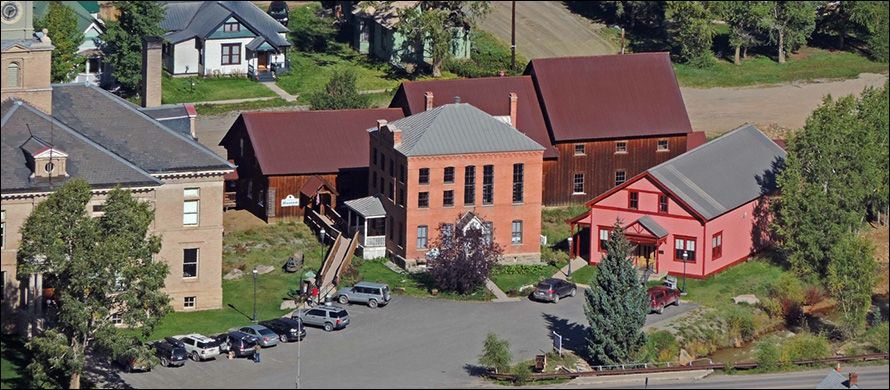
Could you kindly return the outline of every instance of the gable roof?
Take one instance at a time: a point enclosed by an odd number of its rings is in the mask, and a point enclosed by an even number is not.
[[[703,217],[709,220],[749,202],[776,189],[776,176],[786,157],[786,152],[754,126],[747,124],[703,145],[649,169],[647,173],[664,186]]]
[[[66,155],[66,171],[69,176],[85,179],[93,188],[112,188],[119,184],[136,187],[147,186],[158,186],[163,183],[143,170],[85,137],[69,127],[27,104],[15,99],[8,99],[2,103],[2,137],[0,141],[0,156],[2,156],[2,167],[0,173],[0,187],[4,194],[53,191],[54,187],[64,182],[65,178],[60,178],[54,183],[43,181],[34,181],[30,179],[31,173],[24,150],[31,149],[38,144],[46,144],[56,150],[63,150]],[[37,138],[44,142],[36,142]]]
[[[520,151],[543,151],[544,147],[511,126],[467,103],[455,103],[441,106],[387,124],[390,129],[402,130],[401,144],[394,148],[405,156],[442,155]],[[371,134],[377,136],[378,128],[372,128]]]
[[[352,200],[348,200],[344,202],[345,206],[355,211],[363,217],[365,218],[384,217],[386,216],[386,211],[383,205],[383,195],[379,193],[375,193],[374,195]]]
[[[83,3],[96,3],[97,10],[94,12],[98,12],[98,2],[63,1],[62,4],[71,8],[74,12],[76,18],[78,31],[80,33],[86,32],[89,27],[95,24],[99,29],[102,24],[98,22],[91,12],[85,8]],[[33,1],[33,13],[35,17],[45,17],[48,13],[50,1]],[[50,31],[50,35],[52,38],[54,32]]]
[[[849,375],[845,376],[839,372],[831,369],[824,379],[817,385],[816,389],[859,389],[858,384],[850,384]]]
[[[235,168],[221,157],[197,142],[191,137],[171,129],[160,123],[122,99],[92,84],[77,83],[79,84],[53,84],[53,116],[74,130],[141,168],[153,174],[221,170],[227,171]]]
[[[690,133],[692,129],[668,53],[636,53],[632,54],[535,59],[530,62],[524,73],[532,76],[540,98],[545,118],[555,142],[665,135]]]
[[[229,17],[234,17],[252,31],[276,47],[288,47],[293,45],[278,33],[289,33],[288,28],[282,25],[251,2],[239,1],[172,1],[164,3],[165,11],[164,19],[158,24],[167,32],[164,36],[165,40],[171,43],[179,43],[192,38],[207,38],[219,28]]]
[[[225,146],[229,137],[233,137],[236,131],[243,128],[248,135],[261,170],[266,175],[333,173],[343,169],[368,167],[370,158],[367,128],[379,119],[390,121],[403,117],[402,110],[393,108],[384,109],[363,109],[300,111],[256,112],[243,112],[220,142],[220,146]]]
[[[433,92],[433,108],[452,103],[455,96],[459,96],[461,101],[469,104],[493,116],[510,116],[509,93],[517,93],[517,114],[516,122],[513,126],[545,148],[544,158],[558,158],[558,151],[552,145],[542,111],[538,101],[532,78],[528,76],[513,76],[507,77],[418,81],[406,81],[401,84],[389,107],[401,107],[407,117],[425,111],[425,92]]]

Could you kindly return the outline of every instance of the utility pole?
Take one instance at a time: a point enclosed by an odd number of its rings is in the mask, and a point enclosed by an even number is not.
[[[511,54],[512,58],[511,63],[511,70],[516,71],[516,34],[515,36],[516,30],[515,26],[516,18],[516,2],[512,1],[512,13],[511,44]]]

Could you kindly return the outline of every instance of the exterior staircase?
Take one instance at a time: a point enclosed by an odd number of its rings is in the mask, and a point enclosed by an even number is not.
[[[336,294],[341,274],[348,268],[359,241],[359,234],[357,231],[351,239],[339,234],[327,256],[323,264],[321,272],[317,277],[321,281],[319,289],[320,293],[319,297],[322,298],[329,294],[333,299]]]

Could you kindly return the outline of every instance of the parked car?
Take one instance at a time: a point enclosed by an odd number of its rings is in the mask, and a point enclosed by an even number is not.
[[[203,361],[216,358],[220,353],[219,343],[215,340],[209,337],[199,334],[189,334],[187,335],[173,336],[183,343],[190,359],[194,361]]]
[[[544,301],[550,301],[556,304],[560,299],[560,298],[568,296],[573,297],[576,295],[577,288],[576,284],[565,280],[554,278],[548,278],[539,282],[536,286],[531,296],[533,299]]]
[[[224,354],[232,353],[236,357],[252,357],[256,352],[256,348],[258,344],[258,340],[252,336],[239,331],[235,331],[216,336],[215,338],[219,344],[220,352]]]
[[[149,344],[154,350],[156,355],[160,360],[161,366],[166,367],[172,366],[177,367],[183,366],[186,363],[188,354],[185,348],[182,347],[169,342],[165,340],[162,340]]]
[[[349,315],[345,308],[334,306],[323,305],[310,308],[298,309],[293,312],[292,317],[301,319],[305,325],[318,326],[323,327],[325,331],[331,331],[335,329],[344,329],[349,323]]]
[[[665,306],[673,304],[673,305],[678,306],[680,302],[681,291],[665,286],[653,286],[647,290],[647,294],[650,300],[650,310],[662,315]]]
[[[283,342],[296,341],[304,339],[306,335],[306,331],[301,321],[302,320],[284,317],[281,317],[258,322],[258,324],[264,326],[278,334],[279,341]]]
[[[272,1],[267,11],[268,14],[274,19],[286,27],[288,26],[289,10],[287,5],[285,1]]]
[[[374,308],[387,305],[391,299],[390,289],[388,285],[384,283],[358,282],[354,286],[341,288],[338,292],[338,299],[341,304],[345,304],[351,302],[356,302],[366,304],[370,307]]]
[[[276,346],[279,342],[277,333],[262,325],[255,324],[242,327],[236,330],[254,337],[258,340],[259,345],[264,348]]]

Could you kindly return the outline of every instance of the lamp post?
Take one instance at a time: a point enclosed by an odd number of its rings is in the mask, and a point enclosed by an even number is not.
[[[319,232],[319,239],[321,243],[321,246],[320,257],[322,261],[322,265],[323,265],[324,257],[323,259],[324,254],[325,242],[325,234],[326,232],[324,228],[322,227]]]
[[[572,270],[573,250],[573,237],[569,235],[568,240],[568,245],[569,249],[568,251],[569,255],[568,264],[568,269],[567,278],[571,278],[572,274]]]
[[[686,264],[688,257],[688,253],[685,249],[682,254],[683,262],[683,283],[681,291],[681,294],[684,295],[686,294]]]
[[[298,351],[297,366],[297,370],[295,388],[298,390],[300,389],[300,366],[301,350],[302,330],[303,324],[301,319],[298,324]]]
[[[257,276],[258,272],[256,268],[254,268],[252,272],[254,281],[254,303],[253,318],[253,322],[256,323],[257,321],[257,301],[256,296]]]

